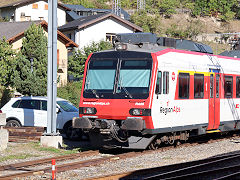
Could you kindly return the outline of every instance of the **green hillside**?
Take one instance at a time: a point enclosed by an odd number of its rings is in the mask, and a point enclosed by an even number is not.
[[[159,14],[164,16],[169,17],[174,14],[176,14],[178,10],[183,10],[189,12],[193,16],[212,16],[217,17],[224,21],[230,20],[234,18],[240,18],[239,6],[240,2],[239,0],[145,0],[146,4],[145,9],[148,13],[155,14]],[[62,0],[62,2],[72,4],[80,4],[87,8],[111,8],[112,0]],[[121,7],[125,9],[137,9],[137,0],[121,0]]]

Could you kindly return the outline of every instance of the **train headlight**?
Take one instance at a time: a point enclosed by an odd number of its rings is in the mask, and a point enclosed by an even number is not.
[[[135,115],[142,115],[143,114],[143,110],[141,109],[133,109],[132,114]]]
[[[79,109],[79,113],[82,114],[96,114],[97,111],[96,108],[92,107],[80,107]]]
[[[129,115],[138,116],[151,116],[151,109],[146,109],[132,108],[134,109],[130,109],[129,113],[131,114]]]
[[[127,44],[116,44],[116,49],[119,50],[127,50]]]

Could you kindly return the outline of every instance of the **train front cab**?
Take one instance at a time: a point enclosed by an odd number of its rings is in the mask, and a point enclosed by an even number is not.
[[[153,60],[151,53],[128,51],[109,51],[105,52],[95,53],[90,56],[86,63],[83,82],[79,108],[80,114],[80,118],[75,118],[72,125],[76,128],[82,128],[89,133],[91,142],[94,147],[102,146],[121,147],[140,149],[145,149],[153,139],[154,135],[143,134],[143,130],[153,128],[151,117],[151,105],[156,76],[157,62]]]

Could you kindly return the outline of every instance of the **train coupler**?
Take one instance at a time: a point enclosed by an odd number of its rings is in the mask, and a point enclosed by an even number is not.
[[[135,130],[139,131],[143,130],[144,126],[144,120],[139,118],[128,118],[122,122],[122,124],[121,129],[126,130]]]
[[[90,119],[85,117],[81,118],[77,117],[74,117],[72,121],[72,127],[75,128],[90,129],[93,127],[92,124],[91,120]]]

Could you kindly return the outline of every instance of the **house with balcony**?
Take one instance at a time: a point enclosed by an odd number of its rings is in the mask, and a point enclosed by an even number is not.
[[[91,16],[94,15],[98,15],[107,13],[111,13],[112,11],[112,9],[106,9],[88,8],[83,7],[85,6],[80,5],[64,4],[64,6],[72,10],[70,11],[66,11],[66,15],[67,21],[68,22],[75,20],[81,17]],[[130,16],[124,9],[120,8],[120,17],[124,19],[129,21],[130,20]]]
[[[44,20],[48,23],[48,0],[0,0],[0,16],[4,19],[11,21],[9,22],[14,22],[31,21]],[[66,24],[66,11],[70,11],[72,10],[59,3],[58,2],[57,10],[58,26],[62,26],[62,25]]]
[[[48,31],[48,23],[45,21],[35,21],[33,22],[27,21],[23,22],[0,22],[0,39],[2,40],[3,38],[12,45],[12,48],[16,50],[20,50],[22,46],[22,42],[24,35],[24,31],[25,31],[29,28],[32,23],[34,23],[38,25],[41,25],[44,30],[46,36],[48,36],[47,29]],[[57,31],[57,58],[58,70],[57,75],[59,80],[58,85],[58,86],[62,86],[66,84],[67,82],[67,78],[68,74],[67,69],[68,71],[68,55],[69,51],[72,51],[73,49],[78,47],[79,46],[62,33],[59,31]]]
[[[93,42],[98,42],[102,40],[107,41],[112,41],[113,38],[116,34],[121,33],[129,33],[142,32],[143,30],[142,28],[114,14],[108,12],[106,13],[100,14],[83,17],[79,18],[59,27],[58,30],[62,32],[63,33],[77,44],[79,45],[78,49],[82,49],[85,45],[86,46],[90,45]]]

